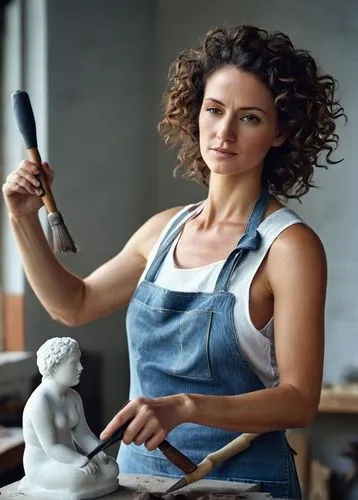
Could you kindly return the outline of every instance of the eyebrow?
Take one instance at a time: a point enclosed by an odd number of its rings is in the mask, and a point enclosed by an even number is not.
[[[244,107],[238,108],[243,111],[250,111],[255,110],[264,113],[265,115],[269,115],[268,114],[266,111],[259,107],[255,106],[248,106]],[[214,98],[208,97],[203,100],[207,101],[208,100],[216,103],[222,106],[226,106],[221,101]]]

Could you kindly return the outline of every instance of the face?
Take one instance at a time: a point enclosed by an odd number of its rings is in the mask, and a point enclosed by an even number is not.
[[[80,360],[80,353],[74,353],[67,357],[59,364],[54,373],[53,378],[59,383],[67,387],[71,387],[78,384],[80,379],[80,375],[83,369]]]
[[[200,151],[203,159],[212,173],[224,175],[237,175],[255,169],[261,176],[263,161],[270,148],[280,146],[284,141],[284,137],[279,134],[277,119],[277,111],[270,91],[252,74],[239,70],[232,66],[225,66],[217,70],[208,78],[205,89],[203,101],[199,116]]]

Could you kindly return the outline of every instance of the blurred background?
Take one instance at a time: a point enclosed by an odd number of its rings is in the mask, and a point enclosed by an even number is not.
[[[326,248],[329,267],[329,281],[326,318],[326,345],[324,381],[320,411],[315,422],[307,432],[297,432],[292,438],[297,449],[301,481],[309,499],[358,498],[358,490],[354,484],[358,469],[358,376],[358,195],[357,143],[358,117],[358,2],[354,0],[176,0],[10,0],[1,2],[1,102],[0,145],[2,179],[27,155],[12,114],[10,94],[19,88],[29,92],[36,118],[40,153],[56,170],[55,197],[71,234],[80,248],[80,254],[60,257],[74,272],[84,276],[117,253],[135,230],[154,213],[170,206],[185,204],[205,198],[205,191],[197,185],[173,177],[175,154],[166,150],[157,132],[157,124],[161,115],[161,98],[166,85],[168,67],[180,51],[196,43],[208,29],[223,24],[253,24],[265,29],[285,31],[297,47],[309,49],[325,72],[331,73],[339,82],[339,95],[349,117],[348,125],[337,124],[341,140],[337,158],[345,158],[340,165],[316,172],[315,182],[318,187],[292,206],[318,232]],[[125,329],[125,313],[119,313],[85,326],[71,329],[53,321],[43,309],[24,279],[21,263],[8,225],[6,212],[2,204],[1,232],[0,403],[0,485],[16,479],[21,467],[21,413],[24,402],[38,381],[34,353],[48,337],[71,336],[80,341],[85,367],[79,387],[90,426],[97,434],[127,398],[129,378]],[[44,213],[44,229],[48,231]]]

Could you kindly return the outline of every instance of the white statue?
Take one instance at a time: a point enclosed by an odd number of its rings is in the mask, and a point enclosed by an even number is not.
[[[83,368],[80,362],[80,350],[77,342],[69,337],[60,338],[56,337],[45,342],[37,352],[37,362],[42,378],[42,382],[31,395],[25,406],[23,414],[23,427],[25,446],[23,462],[25,474],[19,485],[18,491],[39,498],[75,500],[94,498],[107,494],[118,488],[118,466],[115,460],[102,451],[89,461],[86,455],[90,452],[101,442],[91,431],[85,419],[82,401],[78,393],[69,387],[77,385]]]

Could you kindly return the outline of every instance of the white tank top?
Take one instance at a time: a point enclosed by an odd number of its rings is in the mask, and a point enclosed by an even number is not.
[[[262,238],[261,245],[257,251],[249,252],[240,266],[233,272],[228,291],[235,295],[234,316],[234,323],[241,351],[254,371],[266,387],[272,387],[278,384],[279,378],[275,354],[274,337],[274,325],[273,317],[263,329],[257,330],[251,320],[249,310],[249,292],[252,281],[272,244],[279,234],[291,225],[304,222],[299,216],[288,208],[284,207],[271,214],[259,225],[258,230]],[[179,234],[171,246],[160,268],[155,281],[157,285],[170,290],[188,292],[213,292],[216,281],[224,261],[220,261],[201,267],[187,269],[179,268],[175,265],[174,253],[180,234]],[[143,279],[157,251],[160,244],[172,223],[189,207],[185,207],[174,216],[165,227],[149,256],[146,268],[139,281]],[[181,223],[182,229],[187,221],[197,215],[202,210],[202,203],[186,217]]]

